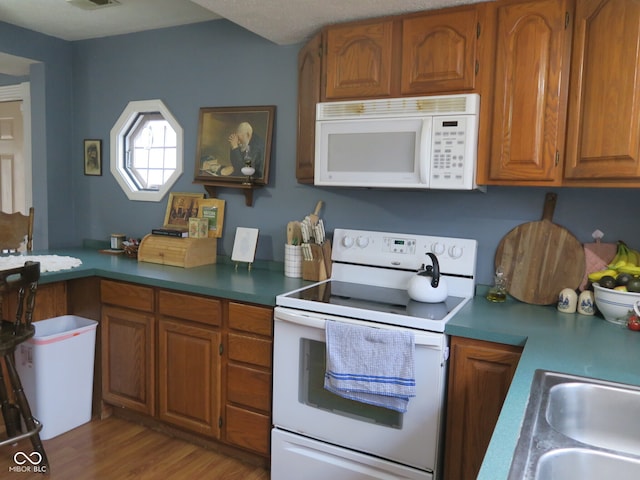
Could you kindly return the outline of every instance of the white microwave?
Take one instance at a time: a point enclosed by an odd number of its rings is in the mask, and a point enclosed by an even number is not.
[[[325,186],[469,190],[477,188],[476,181],[477,148],[480,98],[478,94],[461,94],[457,95],[400,98],[359,101],[317,103],[314,185]]]

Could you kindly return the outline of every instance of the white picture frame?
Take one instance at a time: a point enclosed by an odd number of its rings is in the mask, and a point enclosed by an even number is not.
[[[234,242],[231,259],[232,261],[239,262],[253,263],[255,256],[259,232],[258,228],[237,227]]]

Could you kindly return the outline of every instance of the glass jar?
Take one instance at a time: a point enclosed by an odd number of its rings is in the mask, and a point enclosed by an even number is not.
[[[490,289],[486,296],[487,300],[498,303],[505,302],[507,298],[507,281],[502,268],[498,267],[496,270],[494,278],[494,285]]]

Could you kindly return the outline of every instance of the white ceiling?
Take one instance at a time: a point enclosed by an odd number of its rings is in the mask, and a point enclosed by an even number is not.
[[[223,17],[277,44],[294,44],[306,39],[323,25],[351,20],[440,8],[446,6],[475,3],[480,0],[118,0],[119,4],[88,10],[79,8],[66,0],[1,0],[0,5],[0,20],[65,40],[78,40],[108,36],[206,21]]]
[[[258,35],[280,45],[294,44],[305,40],[324,25],[352,20],[420,11],[476,2],[481,0],[117,0],[119,4],[86,10],[73,4],[88,0],[0,0],[0,20],[12,24],[68,41],[81,40],[123,34],[225,18]],[[9,68],[16,75],[26,75],[28,64],[13,65],[10,59],[0,53],[0,73],[8,73]]]

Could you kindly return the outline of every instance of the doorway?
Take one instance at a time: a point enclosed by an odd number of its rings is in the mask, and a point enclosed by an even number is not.
[[[19,212],[26,214],[32,203],[32,177],[30,139],[30,106],[29,83],[0,87],[0,210],[8,213]]]

